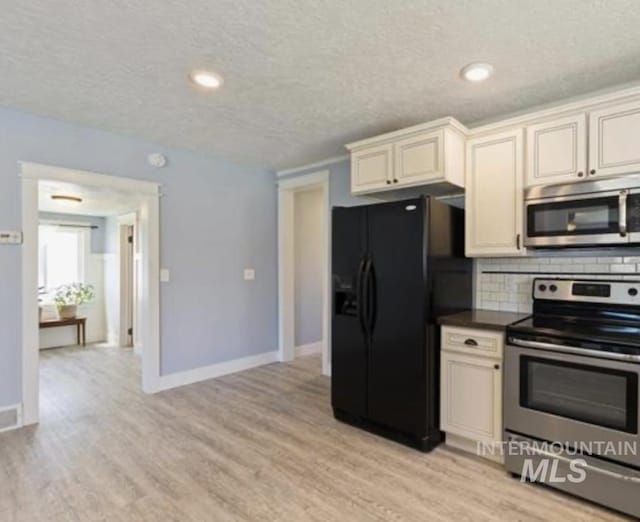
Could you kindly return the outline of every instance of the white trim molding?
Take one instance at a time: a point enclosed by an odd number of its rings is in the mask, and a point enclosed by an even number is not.
[[[22,404],[13,405],[2,407],[0,407],[0,414],[9,411],[15,411],[16,421],[15,425],[3,426],[5,427],[0,426],[0,433],[9,431],[17,429],[23,426]]]
[[[349,153],[336,156],[332,157],[316,162],[296,167],[294,167],[276,171],[276,175],[278,178],[282,177],[289,176],[303,172],[322,168],[333,164],[342,162],[348,160],[350,157]]]
[[[156,391],[162,391],[212,379],[269,364],[278,362],[278,351],[271,351],[255,355],[240,358],[208,366],[166,375],[160,377]]]
[[[22,227],[24,240],[22,248],[22,425],[37,424],[39,417],[39,378],[38,305],[37,298],[38,188],[39,180],[51,180],[71,183],[135,195],[139,201],[139,219],[140,243],[143,256],[141,267],[142,289],[141,293],[142,307],[140,326],[143,347],[142,362],[142,389],[149,394],[157,390],[160,375],[159,246],[159,205],[160,185],[156,183],[59,167],[19,161],[19,174],[22,179]]]
[[[298,346],[295,347],[295,357],[299,357],[311,355],[321,353],[323,352],[323,346],[324,344],[321,340],[320,342],[310,343]]]
[[[322,359],[322,372],[326,375],[330,375],[331,325],[331,214],[329,195],[329,182],[330,174],[327,169],[317,172],[278,181],[278,320],[279,338],[278,357],[280,361],[292,361],[295,356],[295,317],[294,266],[295,261],[294,250],[294,197],[296,192],[317,188],[322,189],[324,231],[323,236],[323,276]]]

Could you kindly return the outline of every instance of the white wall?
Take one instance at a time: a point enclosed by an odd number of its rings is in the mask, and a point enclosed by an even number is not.
[[[118,340],[120,325],[120,267],[119,248],[120,234],[118,218],[115,216],[106,217],[105,232],[105,259],[104,268],[105,290],[105,305],[107,332],[108,341],[112,344],[117,344]]]
[[[294,210],[295,222],[294,231],[295,275],[294,279],[295,295],[295,347],[322,342],[323,291],[322,242],[324,231],[322,189],[299,191],[294,196]]]

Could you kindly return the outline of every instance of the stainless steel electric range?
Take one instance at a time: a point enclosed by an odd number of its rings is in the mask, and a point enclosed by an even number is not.
[[[534,311],[532,316],[507,328],[507,343],[504,371],[504,417],[506,449],[506,466],[511,473],[555,487],[635,516],[640,518],[640,441],[639,430],[640,330],[640,281],[536,279],[533,287]]]

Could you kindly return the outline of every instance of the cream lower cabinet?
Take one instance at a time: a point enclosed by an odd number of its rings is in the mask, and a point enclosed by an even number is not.
[[[502,389],[502,354],[504,342],[502,333],[443,327],[443,340],[441,358],[441,430],[446,432],[446,444],[498,462],[503,460],[500,450],[503,434]],[[453,335],[463,337],[466,343],[460,348],[447,342],[447,338]],[[498,348],[491,354],[486,350],[487,340],[491,340],[491,344]],[[478,355],[473,354],[474,349],[478,349]],[[485,451],[478,453],[479,448]]]
[[[466,146],[465,213],[466,225],[466,255],[470,257],[493,256],[520,256],[526,253],[523,243],[523,132],[523,128],[468,140]]]

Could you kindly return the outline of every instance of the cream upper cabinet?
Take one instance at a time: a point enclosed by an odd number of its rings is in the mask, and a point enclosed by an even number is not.
[[[465,140],[467,129],[452,118],[445,118],[441,120],[346,145],[351,152],[351,188],[353,194],[364,194],[396,189],[431,185],[432,193],[439,194],[461,192],[464,185],[464,156]]]
[[[443,177],[444,135],[443,130],[414,136],[399,141],[394,144],[395,168],[395,175],[396,183],[428,182],[434,179]]]
[[[527,127],[527,141],[526,186],[572,182],[587,178],[587,118],[585,112],[575,115],[541,123]]]
[[[389,144],[379,146],[370,148],[353,153],[351,157],[351,186],[352,192],[365,191],[375,191],[386,187],[392,183],[393,177],[393,146]]]
[[[522,245],[523,221],[523,128],[467,140],[466,152],[466,189],[465,193],[466,245],[466,255],[470,257],[493,256],[515,256],[524,255],[525,251]]]
[[[592,111],[589,117],[590,142],[589,147],[589,177],[593,178],[640,172],[640,101],[635,101]]]

